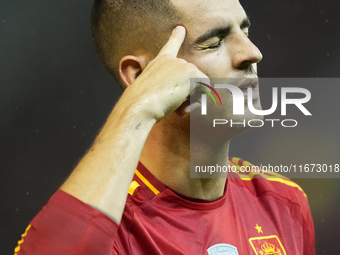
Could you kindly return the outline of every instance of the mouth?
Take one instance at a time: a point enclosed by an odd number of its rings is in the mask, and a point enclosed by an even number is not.
[[[258,83],[258,78],[256,77],[252,78],[245,78],[239,81],[236,85],[239,89],[243,92],[245,101],[258,99],[259,98]]]

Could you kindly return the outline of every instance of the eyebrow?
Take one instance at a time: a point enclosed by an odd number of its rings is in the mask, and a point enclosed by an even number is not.
[[[232,25],[226,25],[228,26],[219,27],[208,31],[204,34],[200,36],[195,40],[194,44],[200,44],[206,41],[215,37],[223,36],[227,36],[230,32],[232,28]],[[240,25],[240,29],[249,28],[251,24],[248,16],[247,17],[243,19]]]

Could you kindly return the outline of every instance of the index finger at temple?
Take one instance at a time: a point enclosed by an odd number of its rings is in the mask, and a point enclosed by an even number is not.
[[[177,56],[178,53],[183,42],[185,38],[186,33],[186,29],[182,26],[177,26],[174,30],[168,41],[163,47],[159,53],[158,55],[161,56],[161,55],[170,54],[176,56]]]

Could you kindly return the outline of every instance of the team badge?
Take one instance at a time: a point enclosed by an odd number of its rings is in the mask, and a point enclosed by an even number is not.
[[[238,251],[236,247],[229,244],[220,243],[222,244],[218,244],[214,245],[207,249],[208,254],[211,255],[239,255]]]
[[[272,236],[250,238],[249,241],[256,255],[287,255],[285,250],[282,244],[279,239],[276,235],[272,235]]]

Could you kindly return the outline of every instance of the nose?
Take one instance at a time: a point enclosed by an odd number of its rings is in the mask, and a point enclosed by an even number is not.
[[[234,45],[232,48],[232,60],[234,68],[243,70],[247,69],[253,64],[260,62],[262,59],[262,54],[258,48],[254,45],[247,35],[245,35],[243,31],[240,30],[235,36],[234,40]]]

